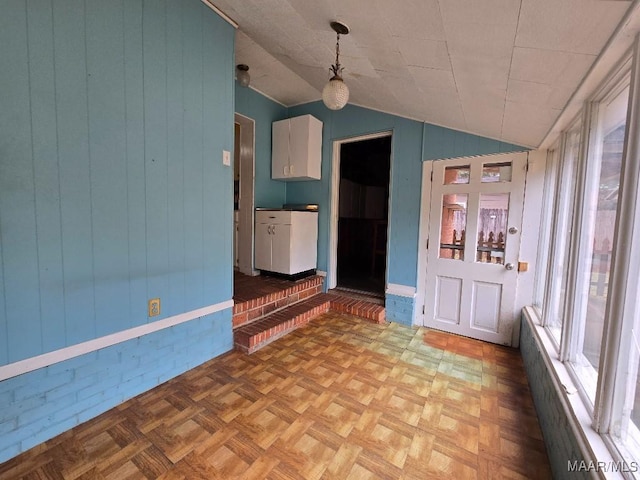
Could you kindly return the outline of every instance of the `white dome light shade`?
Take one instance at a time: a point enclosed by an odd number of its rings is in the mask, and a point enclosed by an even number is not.
[[[327,83],[323,89],[322,96],[322,100],[326,107],[332,110],[340,110],[347,104],[349,97],[349,89],[342,79],[338,77],[334,77]]]
[[[250,83],[250,74],[248,73],[249,67],[244,64],[239,64],[236,68],[236,78],[242,87],[248,87]]]

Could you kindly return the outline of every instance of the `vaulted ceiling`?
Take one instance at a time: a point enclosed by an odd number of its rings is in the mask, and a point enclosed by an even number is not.
[[[287,106],[318,100],[329,77],[329,66],[334,63],[336,37],[328,22],[338,19],[350,27],[351,33],[340,39],[341,62],[345,68],[344,78],[350,90],[350,103],[434,124],[526,146],[537,147],[543,139],[625,15],[632,2],[623,0],[238,0],[211,0],[217,7],[239,24],[236,39],[236,63],[249,64],[252,87]]]

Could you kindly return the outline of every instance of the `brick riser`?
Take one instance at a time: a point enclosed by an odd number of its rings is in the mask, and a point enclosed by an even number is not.
[[[331,310],[341,313],[345,313],[357,316],[380,324],[385,322],[385,309],[383,306],[371,303],[364,300],[356,299],[346,296],[335,294],[329,294],[331,305]]]
[[[315,276],[307,280],[299,282],[292,286],[285,289],[256,298],[245,302],[241,302],[234,305],[233,310],[232,325],[234,330],[240,327],[257,321],[265,316],[301,301],[321,293],[322,289],[323,277]]]
[[[379,323],[385,323],[385,309],[380,305],[372,304],[365,301],[334,294],[318,294],[306,300],[285,308],[234,330],[234,342],[236,349],[243,351],[250,354],[297,328],[306,324],[314,318],[331,310],[343,313],[347,313]]]
[[[239,328],[234,331],[234,342],[235,348],[250,354],[295,329],[306,324],[314,318],[329,311],[331,303],[327,295],[321,294],[307,300],[281,310],[261,319]]]

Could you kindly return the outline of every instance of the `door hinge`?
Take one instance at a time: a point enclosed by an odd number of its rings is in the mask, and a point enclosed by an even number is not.
[[[427,238],[426,243],[426,248],[428,251],[429,247],[429,238]]]
[[[422,315],[426,314],[425,313],[425,305],[423,305],[422,308]]]
[[[430,181],[433,182],[433,169],[430,173]]]

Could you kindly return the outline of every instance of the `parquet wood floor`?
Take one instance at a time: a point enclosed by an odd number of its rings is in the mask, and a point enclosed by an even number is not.
[[[219,357],[33,449],[0,466],[0,479],[194,480],[203,479],[458,479],[551,479],[548,462],[519,351],[420,328],[413,329],[392,323],[379,325],[344,314],[328,313],[250,356],[234,351]]]

